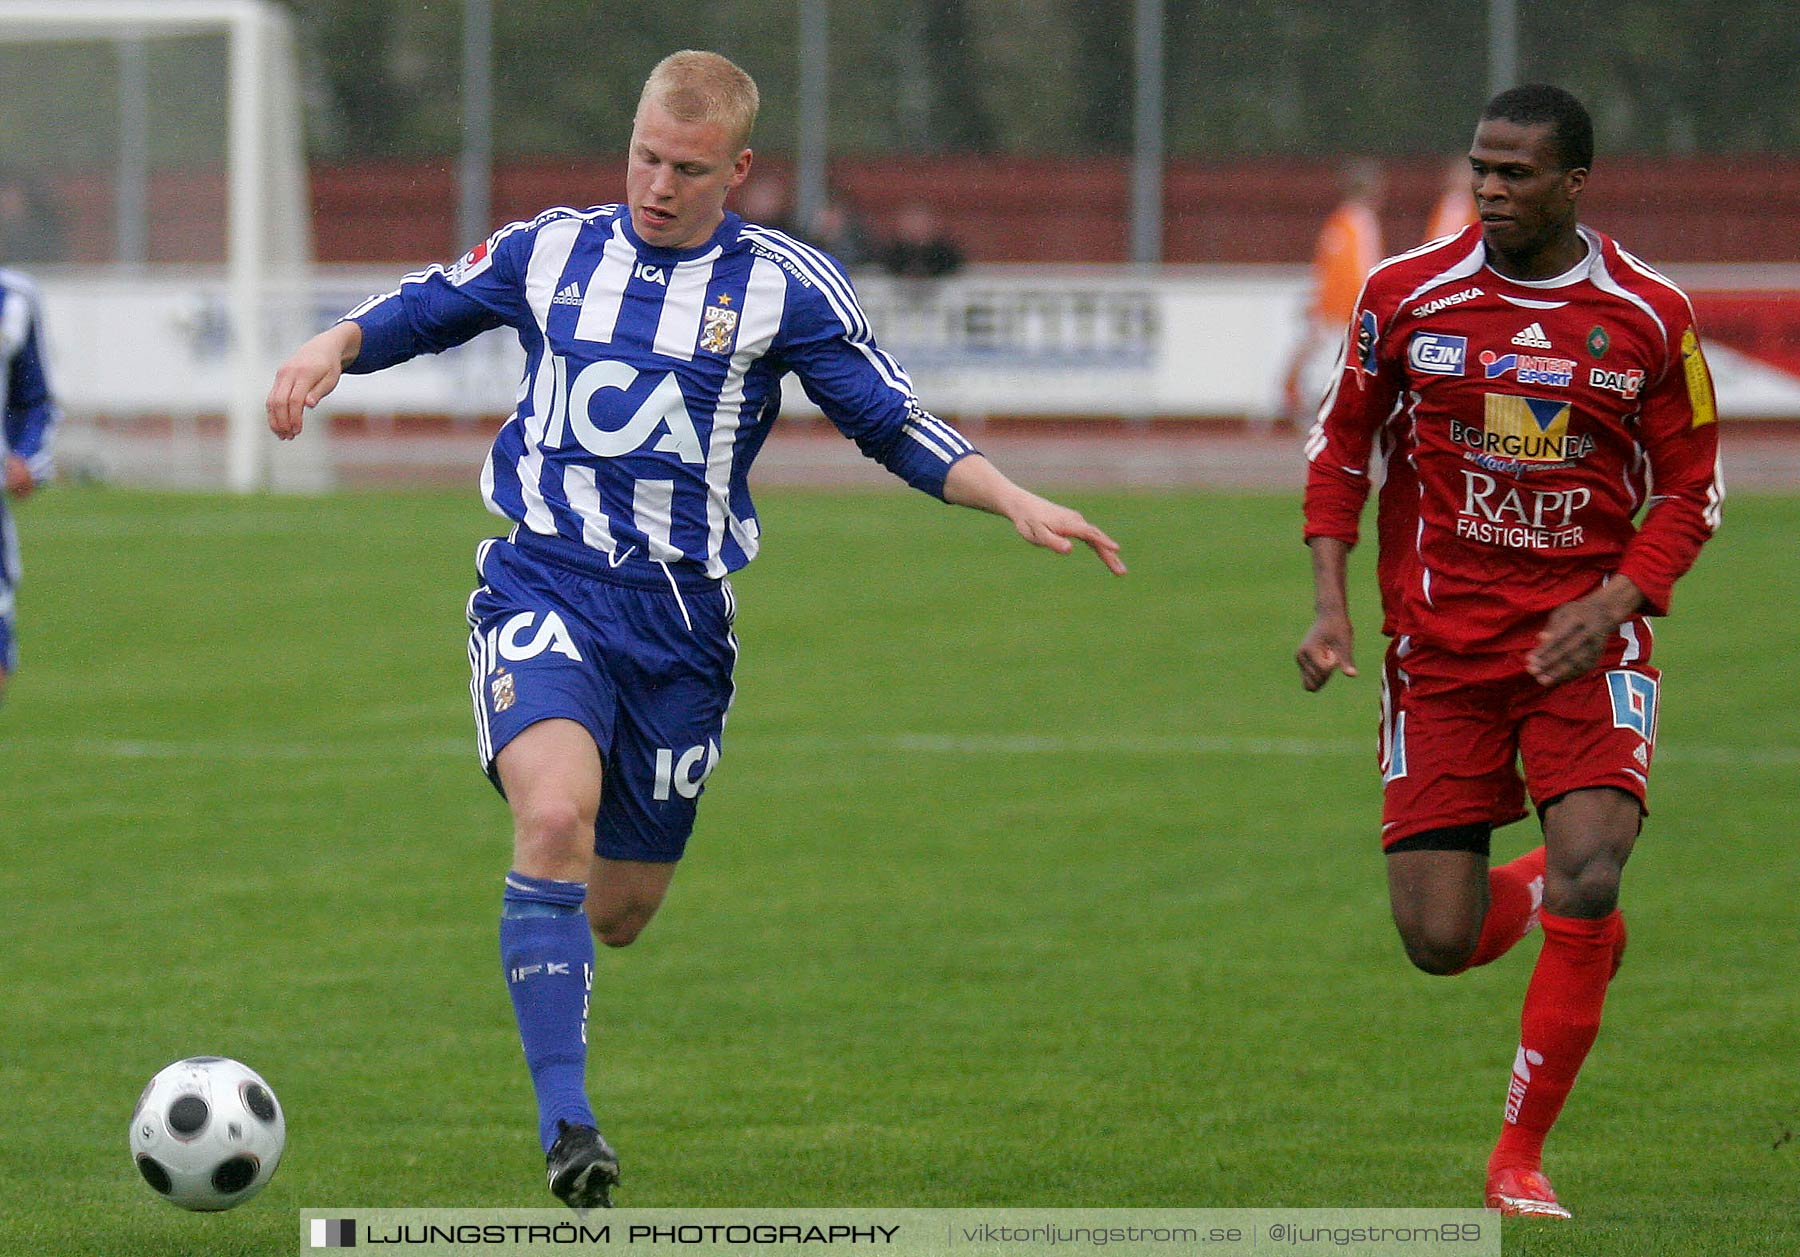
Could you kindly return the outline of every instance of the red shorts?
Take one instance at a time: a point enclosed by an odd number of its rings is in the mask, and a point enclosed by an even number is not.
[[[1390,645],[1384,668],[1379,762],[1384,780],[1383,847],[1427,830],[1487,822],[1498,827],[1527,816],[1526,794],[1537,807],[1573,790],[1610,786],[1632,794],[1646,812],[1647,781],[1654,750],[1660,671],[1649,664],[1648,626],[1614,641],[1594,672],[1546,689],[1524,672],[1472,682],[1457,675],[1454,657],[1411,650],[1404,636]]]

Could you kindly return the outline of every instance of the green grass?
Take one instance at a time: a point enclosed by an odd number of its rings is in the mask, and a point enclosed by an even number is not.
[[[768,555],[741,576],[739,699],[687,860],[663,913],[636,947],[599,958],[590,1085],[628,1173],[622,1202],[639,1206],[1471,1206],[1494,1132],[1533,946],[1452,983],[1411,972],[1389,925],[1375,835],[1373,613],[1361,602],[1363,679],[1304,696],[1290,660],[1311,596],[1293,503],[1277,497],[1118,494],[1077,500],[1127,546],[1129,579],[1018,545],[1002,523],[904,495],[767,493]],[[498,967],[495,926],[507,817],[473,763],[462,618],[474,541],[494,527],[466,494],[243,500],[65,489],[20,511],[29,571],[20,609],[25,664],[0,715],[0,984],[7,1018],[0,1061],[0,1253],[292,1253],[301,1208],[545,1205],[525,1076]],[[1633,947],[1599,1043],[1549,1151],[1574,1227],[1507,1225],[1508,1254],[1790,1253],[1800,1248],[1794,894],[1800,880],[1793,634],[1800,499],[1737,500],[1656,645],[1668,677],[1651,821],[1627,880]],[[260,1199],[223,1217],[187,1216],[152,1199],[125,1154],[126,1119],[142,1082],[170,1059],[203,1051],[241,1056],[272,1080],[290,1113],[288,1158]]]

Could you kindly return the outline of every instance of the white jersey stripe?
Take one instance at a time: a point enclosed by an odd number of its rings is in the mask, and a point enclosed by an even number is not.
[[[1676,285],[1665,276],[1631,252],[1620,247],[1617,251],[1622,259],[1632,268],[1651,280],[1669,289],[1687,301],[1686,294]]]
[[[470,690],[475,719],[477,751],[481,763],[485,766],[491,755],[491,737],[489,723],[483,691],[486,681],[487,664],[485,635],[477,631],[471,631],[468,650],[471,675]]]
[[[1598,244],[1591,244],[1594,259],[1588,276],[1595,286],[1603,291],[1623,299],[1641,311],[1654,323],[1666,342],[1669,335],[1668,329],[1651,305],[1641,297],[1630,291],[1613,278],[1608,270]]]
[[[554,517],[540,487],[545,437],[562,395],[558,357],[549,350],[548,317],[556,289],[583,224],[573,219],[561,219],[545,225],[534,240],[525,278],[525,295],[543,344],[531,392],[532,409],[524,421],[526,452],[516,465],[525,511],[524,525],[532,531],[550,536],[556,532]]]
[[[916,422],[924,429],[930,432],[951,451],[958,454],[970,451],[974,448],[960,433],[936,416],[925,412],[919,412]]]
[[[759,246],[783,257],[824,293],[835,311],[845,318],[846,329],[855,336],[870,336],[870,328],[847,280],[822,254],[792,237],[747,223],[742,234]]]
[[[575,464],[565,468],[563,484],[565,496],[571,508],[581,520],[584,544],[612,558],[616,556],[617,542],[611,531],[610,520],[603,510],[594,467]]]
[[[1485,248],[1478,243],[1475,248],[1448,268],[1423,283],[1400,304],[1407,305],[1418,300],[1432,289],[1476,276],[1485,264]],[[1430,245],[1396,256],[1374,269],[1379,270],[1392,263],[1401,261],[1429,250]]]
[[[760,246],[785,258],[812,280],[844,325],[848,342],[858,350],[890,387],[909,396],[915,393],[910,378],[893,357],[874,347],[872,329],[848,282],[824,255],[791,237],[751,225],[745,228],[745,236]]]
[[[940,459],[947,463],[952,461],[952,454],[936,441],[921,430],[919,426],[913,423],[906,423],[903,428],[903,432],[915,441],[929,450]]]
[[[0,358],[9,363],[26,341],[33,312],[34,292],[21,286],[0,297]]]
[[[827,264],[814,264],[792,238],[749,227],[745,233],[758,245],[785,258],[819,289],[843,325],[850,340],[861,348],[865,345],[872,332],[865,315],[851,290],[835,269]],[[890,374],[891,358],[882,363],[864,347],[864,354],[886,374]]]
[[[750,559],[757,552],[757,538],[735,518],[730,501],[731,478],[735,461],[737,433],[743,422],[745,376],[753,364],[765,354],[780,329],[786,306],[786,279],[777,265],[759,257],[753,262],[745,291],[734,353],[714,417],[706,471],[707,495],[707,527],[706,573],[721,578],[727,569],[721,555],[727,528]]]
[[[648,540],[651,560],[665,564],[678,561],[683,555],[670,542],[673,523],[674,482],[670,480],[639,479],[635,482],[633,494],[633,522]]]
[[[612,236],[605,244],[602,257],[589,278],[574,333],[576,339],[606,343],[613,339],[626,287],[630,279],[636,254],[623,237],[621,228],[615,224]]]
[[[797,259],[804,258],[810,263],[810,270],[816,274],[819,280],[829,284],[853,305],[855,304],[853,292],[848,281],[825,253],[801,239],[783,234],[779,240]]]
[[[684,360],[692,360],[699,335],[706,295],[720,251],[716,248],[701,258],[682,262],[672,269],[653,344],[655,353]]]
[[[786,259],[815,284],[845,328],[848,342],[873,366],[885,383],[908,396],[914,395],[911,381],[891,356],[873,347],[871,330],[864,313],[847,283],[836,270],[812,250],[784,234],[746,225],[744,236],[759,246]],[[816,265],[812,260],[813,256],[822,259]]]
[[[1713,478],[1708,488],[1703,517],[1711,530],[1717,531],[1722,521],[1722,508],[1726,495],[1726,487],[1724,482],[1721,459],[1716,454]]]
[[[525,279],[525,295],[540,333],[547,333],[548,314],[555,292],[578,237],[582,224],[574,220],[560,220],[547,225],[538,233],[532,249]]]

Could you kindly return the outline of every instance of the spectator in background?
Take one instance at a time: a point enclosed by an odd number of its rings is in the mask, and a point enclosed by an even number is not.
[[[787,182],[778,175],[764,175],[746,182],[740,200],[740,214],[746,221],[791,234],[794,228],[792,218],[792,200]]]
[[[816,212],[804,235],[850,271],[864,267],[875,261],[876,249],[869,231],[859,216],[845,202],[827,199]]]
[[[12,170],[0,170],[0,257],[8,265],[30,266],[63,262],[67,255],[62,216],[53,196],[41,182]]]
[[[951,274],[961,269],[965,260],[960,246],[941,229],[931,209],[926,204],[915,202],[904,207],[895,219],[894,236],[879,249],[879,260],[884,269],[896,276],[908,278],[936,278]]]
[[[1361,159],[1346,166],[1343,176],[1343,199],[1326,220],[1316,240],[1313,261],[1313,292],[1306,314],[1306,324],[1284,382],[1284,406],[1287,417],[1299,426],[1309,425],[1342,344],[1343,331],[1353,311],[1365,277],[1384,255],[1379,214],[1385,190],[1381,171],[1375,163]]]
[[[1427,241],[1453,235],[1478,221],[1471,174],[1466,157],[1456,157],[1445,166],[1440,194],[1432,210],[1424,237]]]

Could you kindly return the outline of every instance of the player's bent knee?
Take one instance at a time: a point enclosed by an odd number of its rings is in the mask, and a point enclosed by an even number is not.
[[[586,815],[575,801],[562,797],[550,796],[516,803],[514,807],[514,822],[517,839],[521,844],[535,847],[547,845],[559,848],[576,842],[585,854],[591,845],[592,818]]]
[[[639,937],[648,922],[648,915],[621,916],[615,915],[605,918],[590,914],[590,925],[596,939],[606,947],[617,949],[629,946]]]
[[[1617,906],[1622,878],[1622,868],[1617,861],[1603,857],[1586,860],[1578,869],[1560,876],[1553,869],[1546,879],[1545,907],[1557,915],[1591,919],[1607,915]]]
[[[1415,935],[1402,932],[1402,940],[1408,960],[1420,971],[1435,976],[1452,976],[1464,971],[1474,954],[1479,937],[1448,936],[1436,937]]]
[[[655,914],[659,903],[631,901],[621,904],[601,904],[590,901],[588,908],[589,923],[595,938],[609,948],[621,948],[631,945],[641,934]]]
[[[514,867],[531,876],[553,877],[563,880],[585,880],[592,846],[592,821],[575,803],[561,799],[551,798],[514,806]]]
[[[607,948],[619,949],[629,946],[636,941],[642,930],[642,926],[635,924],[628,925],[615,924],[595,929],[595,938]]]

